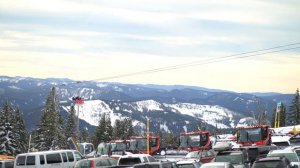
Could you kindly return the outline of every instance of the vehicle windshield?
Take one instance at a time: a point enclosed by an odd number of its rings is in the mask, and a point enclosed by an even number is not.
[[[201,152],[197,151],[193,151],[195,152],[191,152],[186,155],[186,158],[199,158],[200,157],[199,154]]]
[[[263,162],[256,162],[253,164],[253,168],[283,168],[284,166],[283,162],[279,161],[267,161]]]
[[[277,157],[284,156],[291,162],[299,162],[299,161],[298,157],[296,153],[270,153],[272,154],[268,154],[267,157]]]
[[[233,164],[243,164],[243,159],[241,154],[228,154],[226,155],[217,155],[215,159],[215,162],[229,162]]]
[[[119,165],[133,165],[141,163],[141,162],[140,158],[121,158],[119,161]]]
[[[238,142],[254,142],[262,140],[261,132],[261,128],[250,128],[248,129],[243,129],[239,130],[238,135]]]
[[[181,135],[180,138],[180,148],[198,147],[200,146],[200,135]]]
[[[118,142],[120,143],[111,143],[111,151],[123,151],[127,150],[127,147],[125,143],[124,143]]]

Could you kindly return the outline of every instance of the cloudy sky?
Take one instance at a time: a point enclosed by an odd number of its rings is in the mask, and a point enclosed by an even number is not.
[[[221,57],[253,51],[300,42],[300,0],[258,0],[228,0],[220,2],[219,0],[107,0],[51,0],[47,1],[35,0],[0,0],[0,75],[46,78],[52,77],[79,80],[95,80],[128,83],[177,84],[198,86],[242,92],[266,92],[272,91],[286,93],[294,93],[296,88],[300,88],[300,49],[286,51],[224,61],[218,61]],[[175,66],[175,69],[150,73],[145,73],[117,78],[110,77]],[[300,44],[288,47],[300,47]],[[212,62],[207,65],[208,59]],[[189,66],[180,66],[186,64]]]

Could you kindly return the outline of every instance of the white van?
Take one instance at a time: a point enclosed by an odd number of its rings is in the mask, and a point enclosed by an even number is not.
[[[14,165],[15,168],[65,168],[73,168],[76,162],[77,161],[82,159],[82,156],[78,151],[74,150],[54,150],[52,151],[44,151],[28,153],[18,154],[16,157]]]

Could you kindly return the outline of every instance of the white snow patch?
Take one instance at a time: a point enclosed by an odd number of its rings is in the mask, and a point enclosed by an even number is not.
[[[21,88],[16,86],[7,86],[12,89],[21,90]]]
[[[98,83],[96,86],[100,88],[103,88],[109,86],[106,84],[102,83]]]
[[[153,100],[147,100],[143,101],[139,101],[134,103],[134,105],[138,106],[136,108],[136,110],[141,112],[146,111],[163,111],[162,107],[161,109],[161,104]]]
[[[161,123],[160,128],[160,130],[163,130],[167,132],[171,132],[170,131],[165,121],[163,125]]]

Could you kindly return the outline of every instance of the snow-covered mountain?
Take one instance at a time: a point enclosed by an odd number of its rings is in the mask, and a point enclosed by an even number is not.
[[[246,117],[242,115],[219,106],[206,105],[202,105],[187,103],[180,103],[172,104],[160,103],[156,101],[152,100],[146,100],[134,102],[125,102],[115,101],[107,102],[99,100],[90,100],[81,105],[76,107],[76,114],[79,114],[79,118],[94,126],[98,125],[101,114],[108,114],[112,121],[113,125],[116,119],[128,117],[133,117],[135,125],[136,124],[140,123],[145,126],[146,117],[149,117],[153,126],[155,130],[159,130],[170,131],[175,127],[182,131],[188,131],[187,126],[196,128],[195,122],[200,119],[204,121],[211,127],[217,126],[220,128],[234,128],[241,118]],[[63,107],[67,112],[70,108],[70,106],[65,106]],[[175,116],[168,118],[172,120],[171,122],[167,121],[168,116]],[[181,116],[185,116],[184,122],[182,122],[183,117]]]
[[[68,109],[72,104],[72,97],[79,96],[85,100],[85,104],[79,108],[79,116],[85,126],[93,127],[99,123],[99,116],[103,113],[109,114],[113,122],[117,119],[123,117],[132,117],[136,126],[143,128],[146,122],[146,116],[151,119],[151,130],[156,131],[161,130],[177,132],[186,131],[193,131],[200,119],[206,122],[211,131],[214,127],[225,128],[234,128],[238,123],[242,124],[247,118],[258,114],[258,98],[260,107],[265,107],[269,118],[278,101],[289,103],[292,95],[274,94],[270,96],[258,97],[251,94],[240,93],[189,86],[172,86],[150,85],[139,85],[115,83],[110,83],[90,81],[75,81],[67,79],[43,79],[0,76],[0,104],[8,100],[19,106],[24,112],[24,116],[29,129],[34,129],[40,118],[41,110],[52,86],[56,86],[62,109],[62,113],[66,118]]]

